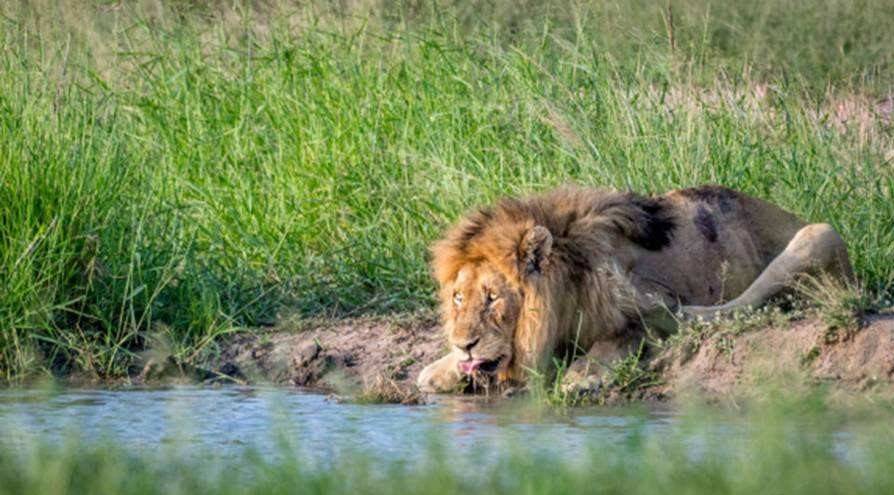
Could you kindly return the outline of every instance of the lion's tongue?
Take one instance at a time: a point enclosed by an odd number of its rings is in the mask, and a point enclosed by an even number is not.
[[[484,359],[472,359],[474,360],[463,361],[459,362],[459,367],[462,372],[466,374],[471,374],[475,372],[482,364],[486,362]]]

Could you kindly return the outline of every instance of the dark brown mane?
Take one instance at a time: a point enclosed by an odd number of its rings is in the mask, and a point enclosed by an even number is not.
[[[486,260],[496,265],[506,274],[517,278],[518,266],[517,247],[522,237],[530,228],[539,225],[547,228],[554,238],[554,255],[556,263],[565,263],[571,274],[592,269],[588,260],[596,253],[609,249],[616,238],[622,236],[649,250],[659,250],[670,243],[676,224],[662,198],[643,197],[634,193],[566,186],[543,194],[522,199],[512,198],[503,199],[494,206],[479,209],[469,214],[447,232],[444,238],[432,247],[434,275],[442,285],[453,278],[464,264]]]

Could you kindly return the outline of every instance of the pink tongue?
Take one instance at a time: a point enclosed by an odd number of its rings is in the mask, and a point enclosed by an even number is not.
[[[473,360],[463,361],[459,362],[459,367],[460,371],[466,374],[471,374],[477,370],[486,360],[480,359],[475,359]]]

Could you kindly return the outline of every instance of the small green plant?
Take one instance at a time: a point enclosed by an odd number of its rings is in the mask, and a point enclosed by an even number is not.
[[[632,394],[639,390],[660,384],[660,380],[656,373],[646,368],[643,362],[646,340],[640,342],[637,350],[611,364],[607,384],[606,393],[619,393],[625,395]]]
[[[801,366],[807,366],[811,364],[820,356],[821,352],[820,348],[814,345],[801,359]]]
[[[567,360],[559,359],[553,359],[553,374],[536,370],[528,369],[528,381],[526,385],[526,389],[535,403],[561,407],[570,407],[579,403],[580,397],[572,390],[565,386],[565,380],[568,370]]]

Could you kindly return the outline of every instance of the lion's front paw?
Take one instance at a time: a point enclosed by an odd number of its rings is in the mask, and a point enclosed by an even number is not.
[[[564,393],[578,397],[598,394],[604,388],[604,381],[600,375],[596,374],[581,375],[576,373],[570,373],[564,377],[562,384],[562,389]]]
[[[420,391],[427,393],[447,393],[457,391],[464,383],[464,378],[454,367],[446,366],[440,360],[424,368],[420,373],[417,379],[417,386]]]
[[[527,394],[531,390],[526,386],[513,386],[511,385],[502,390],[501,395],[504,398],[509,398],[521,396]]]

